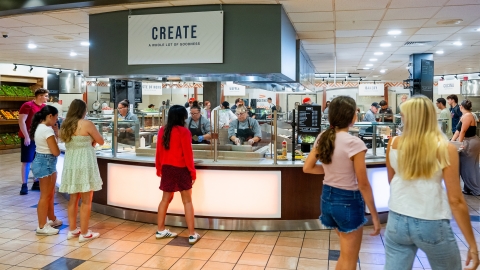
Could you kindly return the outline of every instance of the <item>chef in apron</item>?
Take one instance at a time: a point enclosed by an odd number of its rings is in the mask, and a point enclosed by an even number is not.
[[[254,145],[258,143],[261,139],[262,135],[261,131],[260,126],[257,120],[249,117],[248,116],[247,108],[244,106],[238,106],[236,109],[236,115],[238,119],[231,121],[228,131],[228,137],[233,143],[237,145],[241,145],[246,142],[250,145]]]
[[[192,144],[209,144],[211,137],[210,131],[211,133],[210,123],[208,119],[201,115],[201,109],[197,101],[194,101],[192,106],[190,109],[190,117],[186,121],[186,126],[190,131],[192,135]]]
[[[129,110],[129,105],[130,105],[129,101],[125,99],[119,102],[117,109],[118,109],[118,134],[117,138],[119,143],[135,146],[135,130],[136,129],[135,124],[138,123],[138,117]],[[111,123],[109,127],[110,130],[113,129],[113,123]],[[134,122],[123,122],[123,120],[130,120]]]

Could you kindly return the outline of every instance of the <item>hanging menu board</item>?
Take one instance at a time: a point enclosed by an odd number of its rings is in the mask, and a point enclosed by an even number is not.
[[[298,130],[298,134],[303,143],[314,143],[316,136],[320,133],[321,117],[321,106],[313,105],[298,105],[298,125],[297,123]]]

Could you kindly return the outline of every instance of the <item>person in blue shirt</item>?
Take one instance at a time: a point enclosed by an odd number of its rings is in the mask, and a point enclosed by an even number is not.
[[[365,114],[362,120],[364,122],[377,122],[376,119],[375,115],[380,107],[378,103],[377,102],[373,102],[371,105],[371,107]],[[369,132],[371,128],[369,127],[362,127],[361,129],[360,127],[359,133],[363,135],[364,134]]]
[[[447,97],[447,103],[451,106],[450,111],[452,119],[452,133],[454,134],[456,130],[457,124],[459,123],[460,119],[462,116],[463,115],[458,104],[458,99],[457,95],[453,94],[448,96]]]

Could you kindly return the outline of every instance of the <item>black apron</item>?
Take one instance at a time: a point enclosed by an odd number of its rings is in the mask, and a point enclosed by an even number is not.
[[[117,126],[118,129],[123,128],[125,129],[125,132],[118,132],[118,142],[124,144],[135,146],[135,132],[127,132],[126,129],[128,128],[132,128],[132,125],[130,124],[124,123],[126,124],[120,124],[120,122]],[[124,117],[119,114],[119,119],[120,117],[124,119],[125,119],[128,114],[127,112],[127,115]]]
[[[188,126],[189,131],[190,130],[192,137],[192,144],[207,144],[207,143],[204,139],[202,142],[198,142],[198,137],[204,135],[201,129],[201,121],[202,117],[199,118],[199,123],[197,128],[192,128],[191,125],[193,119],[190,119]]]
[[[240,121],[237,121],[236,134],[235,136],[240,139],[242,144],[250,139],[253,139],[255,136],[255,134],[250,123],[249,119],[247,117],[248,127],[249,128],[243,129],[239,129],[239,125]],[[256,144],[255,142],[254,146]]]

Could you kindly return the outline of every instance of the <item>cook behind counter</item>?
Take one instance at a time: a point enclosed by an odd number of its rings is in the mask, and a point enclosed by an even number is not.
[[[232,136],[236,136],[237,130],[251,129],[253,132],[255,137],[262,138],[262,134],[260,126],[257,120],[251,118],[247,118],[245,121],[241,122],[240,123],[238,119],[236,119],[230,122],[230,125],[228,129],[228,136],[229,140]]]

